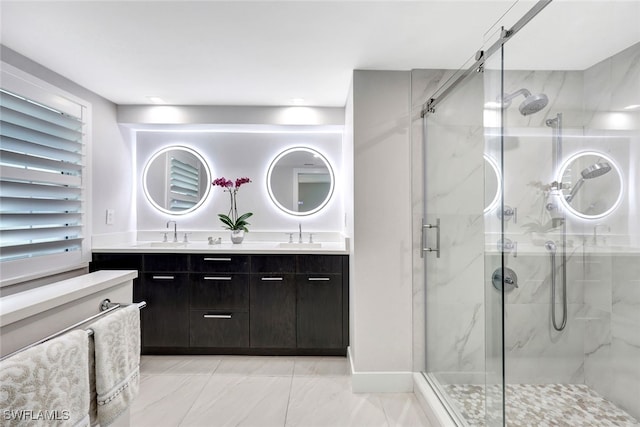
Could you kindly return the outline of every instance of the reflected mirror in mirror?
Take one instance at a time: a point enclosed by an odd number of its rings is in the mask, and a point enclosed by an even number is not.
[[[211,174],[205,161],[198,153],[188,147],[176,146],[170,146],[156,152],[146,164],[143,175],[143,185],[145,194],[150,203],[159,210],[165,213],[176,215],[186,214],[193,211],[202,205],[209,193],[210,189]]]
[[[323,155],[313,149],[302,147],[289,149],[279,154],[270,165],[267,176],[267,185],[269,194],[273,202],[282,210],[293,215],[310,215],[322,209],[330,200],[334,187],[334,175],[329,163]]]
[[[495,160],[485,154],[484,157],[484,187],[485,191],[484,196],[484,213],[488,213],[497,207],[499,201],[501,190],[501,183],[498,166]]]
[[[619,204],[622,198],[623,188],[622,176],[619,168],[613,160],[605,154],[596,152],[583,152],[575,155],[568,159],[560,170],[558,182],[562,182],[563,204],[568,211],[583,218],[601,218],[612,212]]]

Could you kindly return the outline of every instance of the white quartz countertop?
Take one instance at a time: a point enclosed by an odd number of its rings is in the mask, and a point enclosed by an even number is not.
[[[228,242],[223,242],[219,244],[210,244],[205,241],[199,241],[184,243],[141,241],[131,244],[119,244],[94,246],[91,251],[102,253],[195,253],[256,254],[337,254],[341,255],[348,254],[348,249],[345,240],[338,242],[298,243],[291,243],[260,241],[245,241],[239,244],[235,244]]]
[[[134,279],[138,277],[138,272],[134,270],[111,270],[109,271],[98,271],[14,294],[0,298],[0,326],[4,326],[59,306]]]

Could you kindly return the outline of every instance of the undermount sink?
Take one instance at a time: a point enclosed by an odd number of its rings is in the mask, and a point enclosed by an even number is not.
[[[322,243],[286,243],[282,242],[284,243],[279,243],[277,246],[280,248],[301,249],[315,249],[320,248],[322,247]]]
[[[137,245],[139,247],[148,247],[165,248],[169,248],[186,247],[188,243],[182,242],[152,242],[148,243]]]

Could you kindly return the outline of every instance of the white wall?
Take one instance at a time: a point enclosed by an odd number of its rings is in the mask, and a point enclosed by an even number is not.
[[[353,387],[355,391],[412,391],[412,337],[411,180],[409,121],[410,95],[410,73],[402,71],[355,71],[353,80],[354,202],[354,224],[351,287],[352,338],[350,351],[354,370]]]

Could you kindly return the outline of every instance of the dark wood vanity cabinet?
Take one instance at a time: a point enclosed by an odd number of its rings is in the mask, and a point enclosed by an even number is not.
[[[134,301],[147,301],[147,307],[141,311],[143,354],[298,354],[345,355],[348,342],[348,257],[343,255],[298,255],[126,254],[94,253],[90,270],[111,269],[138,269],[139,277],[134,283]]]
[[[213,255],[191,254],[190,318],[191,324],[189,335],[189,346],[194,349],[201,348],[204,353],[208,349],[227,349],[229,353],[235,349],[248,348],[249,343],[249,269],[250,257],[245,255]]]
[[[147,302],[147,307],[141,311],[142,331],[142,347],[177,347],[188,346],[189,316],[188,318],[190,281],[188,255],[162,254],[144,254],[143,259],[143,268],[141,286],[140,299]]]
[[[250,344],[252,348],[272,348],[289,349],[296,348],[296,287],[295,282],[296,264],[294,256],[275,256],[258,255],[252,256],[250,292]]]

